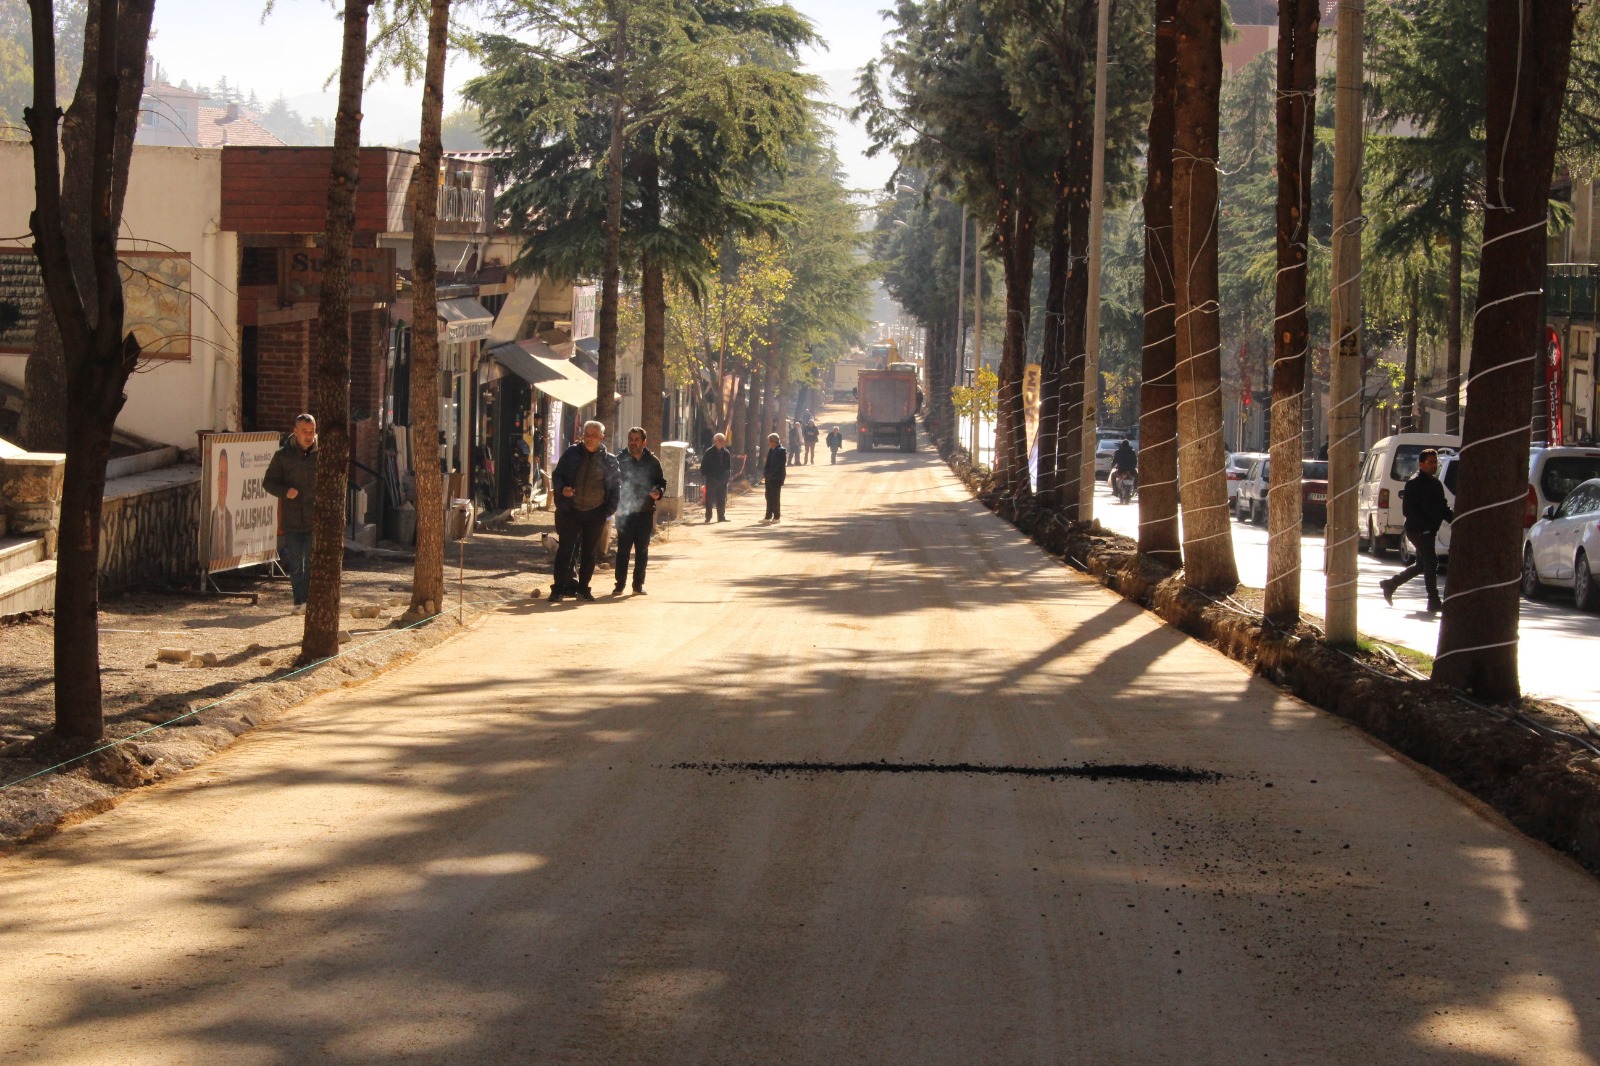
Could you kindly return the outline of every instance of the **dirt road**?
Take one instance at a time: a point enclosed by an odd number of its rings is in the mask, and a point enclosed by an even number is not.
[[[684,528],[656,546],[646,597],[519,607],[372,683],[321,699],[186,777],[135,795],[111,813],[0,862],[0,1053],[28,1063],[388,1062],[946,1064],[1009,1063],[1571,1063],[1600,1061],[1595,880],[1336,719],[1306,708],[1048,559],[971,501],[927,451],[874,453],[792,470],[780,525],[759,526],[759,493],[734,502],[728,523]]]

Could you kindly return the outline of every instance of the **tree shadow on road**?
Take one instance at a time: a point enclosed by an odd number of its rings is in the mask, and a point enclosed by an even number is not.
[[[148,800],[193,825],[186,835],[137,802],[106,822],[34,849],[0,879],[0,939],[12,988],[47,989],[70,1006],[60,1015],[26,1004],[3,1021],[4,1044],[41,1060],[94,1057],[284,1061],[905,1062],[1523,1061],[1535,1036],[1578,1057],[1600,1057],[1590,955],[1592,883],[1574,871],[1567,899],[1528,907],[1519,866],[1542,851],[1474,813],[1332,719],[1267,693],[1242,672],[1221,691],[1197,691],[1172,630],[1128,626],[1134,609],[1109,602],[1026,662],[1000,651],[833,649],[821,663],[721,650],[650,678],[576,660],[554,679],[538,664],[486,663],[479,677],[451,677],[438,655],[299,714]],[[904,774],[790,777],[673,768],[764,759],[1177,764],[1224,774],[1217,784],[1156,784]],[[42,920],[67,878],[86,903]],[[301,744],[305,762],[270,758]],[[1357,819],[1374,804],[1394,817]]]

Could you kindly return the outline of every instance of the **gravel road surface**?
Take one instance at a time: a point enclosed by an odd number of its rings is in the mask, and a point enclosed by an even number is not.
[[[1308,708],[1049,559],[972,501],[927,448],[917,454],[843,452],[843,462],[792,469],[781,524],[760,526],[760,493],[735,500],[728,524],[682,526],[656,545],[645,597],[517,606],[376,681],[320,698],[186,776],[135,794],[111,812],[0,860],[0,1061],[36,1063],[494,1062],[628,1064],[1586,1063],[1600,1061],[1596,881],[1583,871],[1341,721]]]

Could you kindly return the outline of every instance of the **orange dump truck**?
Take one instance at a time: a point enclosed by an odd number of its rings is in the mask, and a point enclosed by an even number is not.
[[[915,417],[923,401],[916,372],[912,369],[861,371],[858,382],[857,448],[861,450],[871,450],[879,444],[896,445],[903,451],[911,452],[916,450],[916,432]]]

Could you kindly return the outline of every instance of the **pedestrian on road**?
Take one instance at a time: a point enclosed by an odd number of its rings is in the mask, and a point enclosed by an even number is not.
[[[551,480],[556,494],[555,522],[559,540],[554,567],[550,603],[560,603],[565,595],[571,594],[582,600],[594,600],[590,585],[605,533],[605,521],[616,511],[619,500],[619,469],[616,458],[604,449],[605,426],[591,419],[583,424],[581,441],[566,449],[557,464]],[[577,567],[576,580],[573,574],[575,558]]]
[[[647,436],[643,428],[635,427],[628,430],[628,447],[618,458],[619,476],[619,492],[616,523],[617,537],[614,596],[622,594],[628,581],[630,553],[636,553],[632,584],[634,594],[643,596],[649,544],[652,535],[656,503],[664,494],[667,484],[660,461],[646,446]]]
[[[777,433],[770,433],[768,439],[769,448],[764,464],[766,512],[763,522],[778,522],[781,518],[781,492],[786,476],[788,456]]]
[[[293,615],[303,613],[309,590],[309,568],[313,524],[312,520],[317,478],[317,431],[315,417],[308,413],[296,415],[290,440],[273,455],[263,479],[262,486],[267,492],[280,500],[280,526],[282,533],[279,542],[280,563],[288,573],[291,582]]]
[[[796,420],[791,420],[788,432],[788,447],[787,452],[789,465],[798,465],[801,457],[801,451],[802,445],[800,423]]]
[[[842,434],[839,427],[836,425],[831,428],[826,438],[826,443],[830,453],[830,464],[837,463],[837,455],[842,446]]]
[[[814,420],[808,413],[802,431],[804,443],[805,463],[809,465],[815,463],[815,450],[819,437],[819,429]]]
[[[1411,566],[1379,584],[1386,601],[1392,605],[1395,591],[1419,574],[1423,575],[1428,599],[1426,611],[1437,612],[1443,608],[1437,587],[1437,558],[1435,544],[1438,530],[1444,522],[1453,520],[1453,513],[1446,501],[1443,488],[1437,477],[1438,457],[1436,449],[1427,448],[1420,451],[1417,472],[1408,481],[1402,493],[1405,536],[1415,548],[1416,558]]]
[[[711,522],[714,509],[718,522],[724,522],[728,491],[732,470],[732,457],[726,445],[726,436],[718,432],[714,437],[712,446],[702,459],[700,469],[705,485],[705,523]]]

